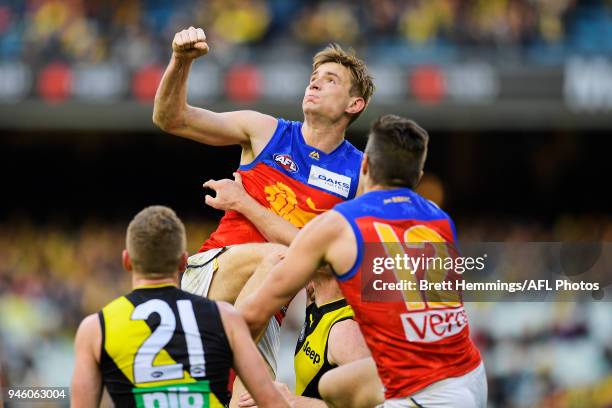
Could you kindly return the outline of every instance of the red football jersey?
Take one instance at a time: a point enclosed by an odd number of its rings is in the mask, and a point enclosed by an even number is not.
[[[435,382],[451,377],[461,376],[476,368],[481,362],[480,354],[470,338],[468,320],[459,294],[453,291],[435,293],[413,290],[424,277],[423,271],[412,274],[395,266],[385,270],[374,258],[396,258],[412,251],[412,256],[453,256],[435,252],[450,251],[455,240],[454,226],[451,219],[436,206],[407,188],[369,192],[354,200],[337,205],[334,209],[344,216],[351,225],[358,244],[358,258],[352,269],[347,274],[337,277],[343,294],[355,312],[355,317],[375,360],[379,375],[385,387],[386,399],[407,397]],[[397,284],[403,281],[416,283],[412,290],[383,289],[383,283]],[[373,265],[379,265],[379,270],[374,270]],[[428,271],[430,279],[435,274]],[[439,275],[438,280],[447,279]]]
[[[362,153],[346,140],[329,154],[307,145],[301,132],[302,122],[292,122],[279,119],[277,129],[268,144],[252,163],[240,166],[238,172],[241,174],[245,190],[262,205],[300,228],[317,215],[332,208],[336,204],[354,197],[357,190]],[[265,238],[247,218],[235,211],[227,211],[221,220],[217,229],[202,246],[198,252],[236,244],[266,242]]]

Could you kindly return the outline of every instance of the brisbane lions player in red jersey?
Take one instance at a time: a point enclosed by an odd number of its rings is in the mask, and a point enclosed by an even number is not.
[[[336,407],[370,407],[376,402],[371,400],[372,392],[362,392],[376,383],[376,372],[382,381],[385,393],[384,407],[429,407],[478,408],[486,406],[486,378],[480,354],[470,338],[468,321],[459,295],[433,301],[419,291],[384,293],[377,302],[367,286],[374,275],[368,252],[372,245],[394,247],[395,251],[386,250],[389,256],[400,248],[439,248],[441,244],[451,246],[456,240],[454,225],[450,217],[435,205],[412,191],[422,176],[428,141],[428,134],[413,121],[387,114],[372,126],[361,169],[365,193],[356,199],[336,205],[334,209],[316,218],[301,231],[290,246],[284,259],[273,268],[257,291],[238,307],[255,336],[266,326],[267,318],[304,286],[321,264],[330,264],[336,275],[345,298],[352,307],[373,359],[358,361],[333,370],[324,375],[319,384],[320,393],[329,405]],[[401,280],[400,267],[395,266],[392,274],[396,284]]]
[[[183,289],[202,296],[233,303],[246,293],[243,289],[264,257],[275,252],[282,252],[295,236],[298,230],[313,218],[330,209],[336,204],[354,197],[359,183],[359,169],[362,153],[345,140],[345,130],[364,110],[375,88],[363,61],[333,45],[318,53],[313,60],[313,70],[302,101],[304,122],[288,121],[253,111],[216,112],[187,105],[187,80],[193,60],[208,53],[209,47],[203,29],[191,27],[176,34],[172,44],[173,54],[156,93],[153,116],[154,123],[167,132],[202,143],[217,146],[238,144],[243,148],[236,180],[207,181],[204,186],[216,190],[216,197],[206,196],[206,204],[226,211],[217,229],[202,246],[198,254],[191,256],[181,283]],[[271,368],[275,370],[280,317],[271,319],[266,333],[258,345]]]

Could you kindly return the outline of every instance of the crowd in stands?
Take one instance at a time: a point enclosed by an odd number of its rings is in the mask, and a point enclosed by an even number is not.
[[[55,225],[35,225],[13,221],[0,227],[0,368],[0,385],[43,386],[64,386],[69,383],[72,364],[72,343],[75,330],[82,317],[97,310],[112,299],[128,291],[130,287],[129,275],[121,269],[120,253],[124,246],[124,225],[94,222],[70,229]],[[612,378],[612,304],[608,302],[554,302],[524,303],[499,302],[469,304],[472,334],[483,354],[488,372],[490,407],[532,407],[549,401],[554,407],[556,402],[573,393],[584,399],[595,394],[612,404],[612,394],[605,391]],[[574,217],[560,217],[551,227],[532,223],[485,219],[460,219],[457,225],[460,241],[491,241],[512,242],[577,240],[612,242],[612,219],[592,216]],[[301,324],[303,309],[296,307],[284,325],[282,376],[292,373],[292,352]],[[187,222],[188,248],[193,252],[214,226],[211,222]],[[517,259],[514,266],[519,268],[531,259]],[[573,406],[605,407],[596,401],[586,405],[566,405]],[[283,379],[292,385],[290,376]]]
[[[286,0],[188,0],[177,2],[156,0],[0,0],[0,60],[23,60],[30,65],[55,60],[84,63],[120,62],[132,66],[167,61],[169,45],[175,31],[192,25],[204,27],[218,57],[233,57],[239,49],[257,50],[257,54],[270,52],[282,44],[318,47],[334,40],[354,47],[381,51],[378,55],[393,57],[398,48],[417,49],[436,47],[450,49],[471,48],[536,49],[561,47],[577,51],[612,53],[612,0],[328,0],[324,1]]]

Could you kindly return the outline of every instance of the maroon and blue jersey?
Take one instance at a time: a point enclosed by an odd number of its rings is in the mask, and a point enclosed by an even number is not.
[[[278,119],[277,127],[269,142],[252,163],[240,166],[238,170],[247,193],[268,209],[300,228],[316,216],[334,207],[337,203],[353,198],[357,192],[362,153],[345,139],[333,152],[327,153],[306,144],[301,130],[302,122]],[[248,243],[265,242],[265,238],[247,218],[235,211],[227,211],[221,220],[217,229],[201,247],[200,252],[215,248],[238,244]]]
[[[405,256],[451,259],[456,236],[453,222],[449,216],[434,204],[407,188],[394,189],[369,192],[351,201],[337,205],[334,209],[346,219],[351,227],[357,242],[357,257],[354,266],[345,274],[338,277],[341,290],[354,311],[355,317],[375,360],[379,375],[385,387],[386,399],[406,397],[437,381],[463,375],[476,368],[481,362],[479,351],[470,339],[468,321],[461,297],[456,291],[431,297],[431,292],[419,290],[418,281],[426,278],[439,281],[448,280],[449,271],[442,269],[421,270],[412,263],[407,269],[394,263],[389,269],[373,267],[383,265],[375,260],[401,259]],[[413,289],[404,289],[401,285],[406,283],[414,282]],[[383,284],[394,284],[389,289],[385,290]]]

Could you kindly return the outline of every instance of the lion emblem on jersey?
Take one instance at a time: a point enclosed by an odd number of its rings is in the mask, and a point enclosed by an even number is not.
[[[297,197],[295,193],[290,187],[283,183],[278,182],[265,187],[264,191],[267,199],[273,212],[290,222],[296,227],[301,228],[309,221],[319,214],[325,211],[324,209],[318,209],[310,197],[305,201],[311,211],[306,211],[299,207]]]

